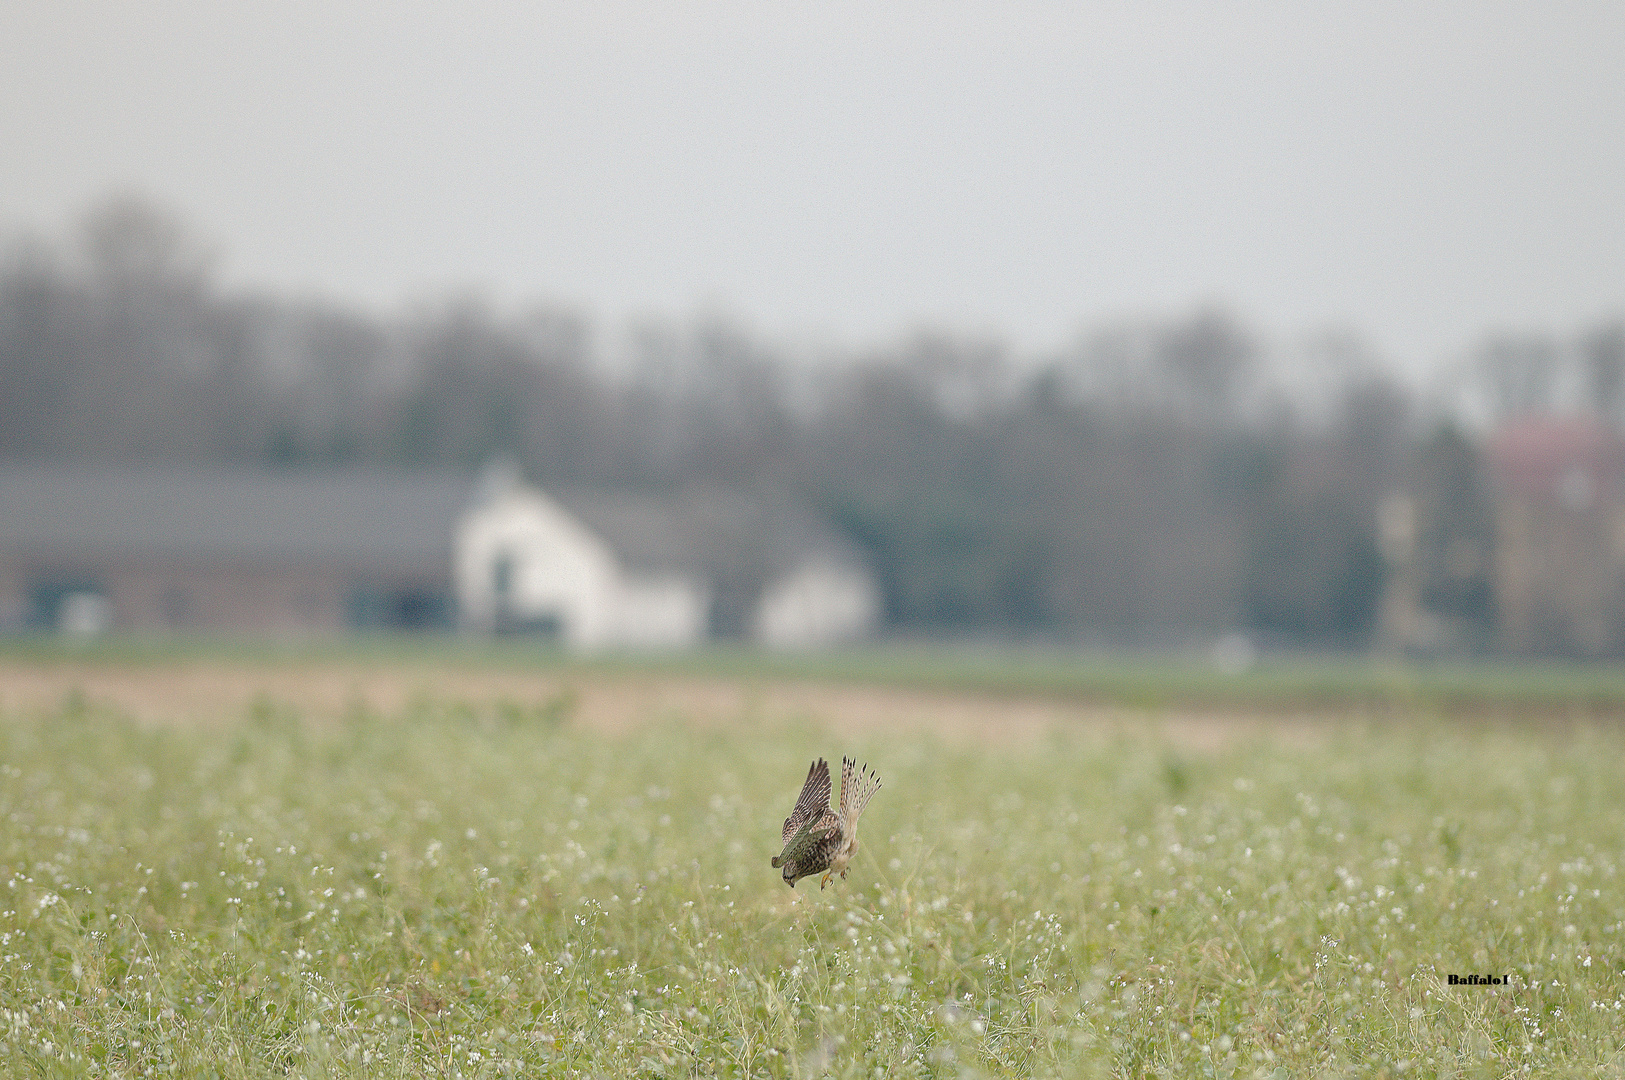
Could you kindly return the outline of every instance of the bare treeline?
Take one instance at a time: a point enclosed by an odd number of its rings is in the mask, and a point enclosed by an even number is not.
[[[0,455],[31,458],[208,462],[295,468],[369,466],[475,468],[499,453],[516,459],[536,483],[652,488],[717,485],[791,495],[815,504],[865,545],[884,586],[892,626],[901,632],[1091,636],[1110,642],[1170,641],[1240,626],[1310,644],[1358,645],[1370,632],[1385,573],[1376,540],[1377,504],[1390,490],[1423,487],[1454,508],[1444,528],[1483,531],[1489,519],[1472,431],[1528,409],[1589,407],[1616,418],[1625,406],[1625,336],[1616,322],[1565,341],[1536,335],[1494,337],[1451,379],[1423,388],[1399,385],[1346,334],[1283,349],[1218,310],[1103,327],[1053,355],[1023,358],[989,341],[924,334],[864,353],[806,357],[718,322],[636,328],[606,345],[578,314],[546,307],[515,315],[462,299],[385,318],[322,303],[225,293],[215,282],[210,255],[174,218],[137,199],[115,199],[92,211],[69,241],[14,240],[0,261]],[[1436,599],[1467,620],[1491,618],[1484,584],[1439,580]]]

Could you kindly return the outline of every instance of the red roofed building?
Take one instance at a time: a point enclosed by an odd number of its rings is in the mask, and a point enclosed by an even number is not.
[[[1496,502],[1495,591],[1502,648],[1517,655],[1625,656],[1625,439],[1599,420],[1587,416],[1527,417],[1503,428],[1489,441],[1488,456]]]

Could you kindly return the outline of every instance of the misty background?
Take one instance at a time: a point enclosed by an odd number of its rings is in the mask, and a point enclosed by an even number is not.
[[[367,465],[472,470],[507,455],[536,483],[667,492],[707,486],[796,496],[860,542],[880,582],[889,632],[1162,644],[1245,628],[1263,641],[1366,648],[1389,571],[1377,533],[1382,500],[1403,491],[1422,507],[1413,559],[1419,602],[1453,621],[1464,648],[1493,644],[1493,507],[1485,440],[1520,415],[1586,413],[1621,426],[1625,295],[1625,9],[1603,5],[1243,5],[854,4],[337,5],[228,8],[199,3],[0,5],[0,457],[29,461],[217,463],[304,471]]]
[[[1369,641],[1386,575],[1378,538],[1379,502],[1398,489],[1440,508],[1421,538],[1425,603],[1490,635],[1494,612],[1488,558],[1462,565],[1447,550],[1490,551],[1493,517],[1479,437],[1505,419],[1543,410],[1583,410],[1625,422],[1625,324],[1614,320],[1554,334],[1491,334],[1471,347],[1472,364],[1439,382],[1400,381],[1359,338],[1343,332],[1283,345],[1219,307],[1088,328],[1065,349],[1028,354],[976,336],[921,332],[852,352],[777,339],[716,318],[603,327],[564,305],[505,312],[475,297],[452,297],[382,317],[356,308],[222,288],[211,268],[211,246],[170,210],[124,195],[98,204],[66,236],[12,240],[0,262],[0,456],[58,461],[204,463],[306,470],[360,465],[474,470],[496,457],[512,457],[538,485],[660,490],[718,487],[799,497],[863,544],[883,591],[887,627],[908,634],[1061,637],[1110,644],[1167,644],[1243,626],[1271,640],[1327,647],[1362,647]]]

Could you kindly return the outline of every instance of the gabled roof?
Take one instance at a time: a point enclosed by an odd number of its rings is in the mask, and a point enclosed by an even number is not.
[[[861,569],[864,563],[856,548],[811,509],[785,498],[760,497],[736,491],[704,487],[660,494],[564,488],[547,493],[608,543],[626,568],[634,573],[693,577],[710,589],[713,602],[713,631],[726,635],[745,633],[761,591],[775,579],[812,560]]]
[[[449,577],[454,529],[473,491],[473,476],[458,473],[367,470],[277,472],[193,466],[80,466],[65,464],[0,463],[0,553],[56,564],[114,559],[154,559],[312,566],[439,577]]]
[[[759,498],[738,492],[706,488],[659,494],[565,488],[548,493],[607,541],[629,568],[654,572],[692,570],[733,565],[745,561],[769,571],[788,570],[814,554],[833,559],[856,558],[850,547],[815,513],[790,501]]]

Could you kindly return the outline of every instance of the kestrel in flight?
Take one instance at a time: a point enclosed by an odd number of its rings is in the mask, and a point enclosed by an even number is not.
[[[830,808],[831,780],[827,761],[821,758],[812,764],[794,809],[784,823],[782,853],[772,859],[771,866],[782,869],[784,882],[791,887],[801,878],[824,872],[821,888],[827,886],[832,876],[838,873],[844,880],[851,859],[858,849],[857,828],[858,820],[871,797],[881,786],[880,778],[865,765],[860,773],[853,758],[843,758],[840,803],[837,811]]]

